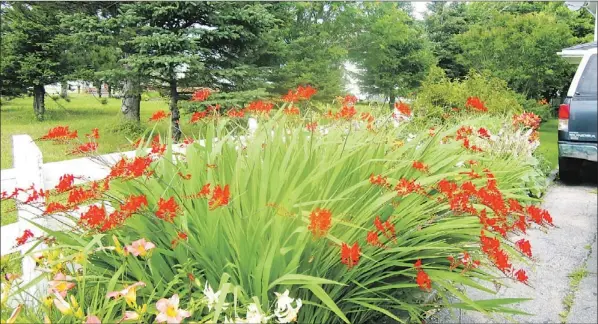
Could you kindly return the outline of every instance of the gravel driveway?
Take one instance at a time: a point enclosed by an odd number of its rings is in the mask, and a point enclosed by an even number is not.
[[[567,186],[557,182],[550,187],[544,199],[543,208],[547,209],[553,218],[553,223],[557,226],[546,233],[536,229],[528,231],[527,238],[531,241],[533,257],[536,261],[528,270],[530,287],[520,284],[510,284],[510,287],[502,287],[496,296],[477,291],[471,291],[467,294],[474,300],[496,298],[521,297],[534,299],[512,306],[534,315],[505,317],[500,315],[490,318],[476,312],[455,310],[452,315],[445,309],[426,322],[447,323],[503,323],[507,322],[534,323],[597,323],[598,314],[597,275],[596,241],[597,237],[597,198],[596,185]]]

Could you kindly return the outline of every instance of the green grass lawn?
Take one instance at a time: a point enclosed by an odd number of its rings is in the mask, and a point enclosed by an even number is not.
[[[57,102],[46,96],[46,109],[45,120],[41,122],[34,119],[32,104],[32,97],[17,98],[10,101],[3,100],[0,110],[1,163],[1,169],[12,168],[12,149],[11,136],[18,134],[27,134],[35,139],[46,134],[49,129],[56,126],[69,126],[71,130],[78,130],[80,140],[85,141],[85,134],[90,132],[94,127],[100,130],[99,153],[102,154],[132,150],[124,133],[109,131],[119,124],[121,114],[120,109],[121,99],[109,99],[107,104],[103,105],[92,95],[72,95],[70,103],[60,98]],[[56,145],[50,142],[37,141],[38,145],[42,151],[44,162],[51,162],[75,158],[79,157],[66,154],[70,150],[75,146],[63,145]],[[141,101],[141,120],[143,126],[152,126],[147,120],[156,110],[168,110],[167,100]],[[181,119],[181,125],[184,133],[191,132],[199,126],[188,125],[189,116],[183,115]],[[168,122],[161,122],[158,128],[162,133],[167,130]]]
[[[550,163],[552,168],[553,169],[557,168],[558,162],[558,119],[551,119],[541,124],[539,131],[540,131],[540,146],[537,151],[542,154]]]

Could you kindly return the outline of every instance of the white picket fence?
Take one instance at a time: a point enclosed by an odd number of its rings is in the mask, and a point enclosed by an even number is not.
[[[69,174],[76,175],[75,186],[86,182],[103,179],[109,175],[110,167],[124,156],[130,158],[135,156],[136,151],[131,151],[101,155],[92,158],[88,157],[49,163],[43,163],[43,157],[40,149],[29,135],[13,135],[12,140],[13,162],[14,168],[0,171],[0,190],[11,194],[15,188],[29,188],[32,184],[36,190],[50,190],[58,184],[62,175]],[[60,223],[56,221],[56,217],[40,217],[45,209],[43,198],[34,204],[17,204],[17,222],[0,227],[0,256],[15,253],[24,254],[34,246],[34,241],[17,247],[16,240],[28,228],[36,237],[42,235],[42,231],[28,221],[34,219],[36,223],[55,230],[60,229]],[[22,294],[19,301],[29,304],[34,304],[34,297],[44,296],[47,291],[47,282],[43,280],[28,289],[26,294]],[[41,274],[36,268],[35,261],[30,257],[23,257],[22,262],[22,282],[26,284]],[[249,117],[248,126],[249,135],[256,131],[258,125],[257,120]],[[186,154],[186,147],[174,143],[171,151]],[[26,201],[28,194],[21,191],[17,197],[18,201]],[[86,210],[83,206],[77,213],[70,213],[76,217]],[[46,247],[41,243],[34,250],[41,250]],[[242,141],[246,140],[246,136],[239,136]],[[204,146],[205,142],[200,139],[199,144]]]

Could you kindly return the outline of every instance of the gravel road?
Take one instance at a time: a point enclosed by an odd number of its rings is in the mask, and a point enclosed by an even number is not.
[[[550,187],[544,199],[543,207],[549,211],[556,227],[546,233],[535,229],[528,232],[527,238],[531,241],[533,256],[536,261],[528,270],[530,287],[520,284],[510,284],[510,287],[502,287],[495,296],[483,292],[471,291],[467,294],[474,300],[496,298],[520,297],[533,298],[533,300],[524,302],[514,307],[534,315],[505,317],[498,315],[490,318],[476,312],[455,310],[452,315],[445,309],[426,322],[448,323],[598,323],[597,270],[596,247],[597,231],[597,193],[595,184],[569,186],[557,182]],[[588,270],[576,289],[572,288],[570,274],[581,273],[584,268]],[[569,307],[565,307],[565,300],[569,300]]]

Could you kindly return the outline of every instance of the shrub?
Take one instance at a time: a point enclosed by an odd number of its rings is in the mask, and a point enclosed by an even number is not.
[[[542,122],[544,122],[555,117],[555,111],[551,105],[547,103],[543,103],[532,99],[526,99],[522,97],[520,101],[522,104],[523,110],[529,112],[533,113],[541,118]]]
[[[423,119],[442,121],[444,115],[450,112],[455,108],[464,111],[468,98],[472,97],[476,97],[482,100],[488,110],[488,114],[499,114],[516,113],[521,112],[523,108],[519,102],[519,95],[508,88],[505,81],[499,79],[491,76],[489,72],[479,73],[471,71],[464,80],[451,81],[440,68],[433,68],[418,91],[416,98],[413,104],[415,115],[419,116]]]
[[[526,177],[536,172],[521,156],[505,155],[493,156],[467,143],[487,138],[478,132],[464,132],[461,126],[442,127],[397,140],[396,131],[385,117],[378,122],[345,106],[335,114],[286,115],[283,108],[267,118],[265,113],[258,114],[262,122],[258,130],[246,137],[231,137],[223,124],[227,119],[206,124],[206,135],[201,142],[185,143],[186,156],[177,156],[162,141],[153,141],[150,155],[141,155],[133,160],[124,159],[112,166],[110,176],[85,191],[76,191],[67,180],[56,187],[72,193],[74,205],[99,196],[111,205],[81,209],[81,219],[70,218],[77,225],[62,234],[42,228],[55,239],[40,263],[50,269],[55,282],[59,272],[75,276],[76,284],[61,292],[76,299],[82,310],[65,300],[74,308],[66,320],[94,315],[106,322],[115,322],[134,311],[142,322],[154,322],[169,297],[178,294],[180,308],[190,312],[190,320],[214,321],[239,317],[276,320],[284,315],[291,321],[296,315],[299,322],[368,322],[383,316],[399,320],[420,321],[424,313],[438,305],[423,302],[433,286],[443,298],[455,295],[464,303],[454,306],[481,311],[518,313],[505,305],[522,301],[514,298],[476,303],[457,291],[455,284],[492,292],[473,279],[489,283],[495,281],[497,267],[511,280],[528,281],[520,262],[526,262],[519,251],[530,256],[529,241],[508,242],[507,232],[523,232],[532,222],[544,227],[552,223],[549,215],[531,204],[536,200],[527,197]],[[64,317],[58,311],[40,308],[53,322]],[[468,121],[471,125],[487,126],[483,117]],[[271,310],[286,301],[285,314]],[[323,119],[330,119],[326,127],[310,124]],[[117,302],[103,297],[116,290]],[[56,295],[55,303],[64,304]]]
[[[102,98],[101,97],[100,102],[102,105],[106,105],[108,103],[108,99],[104,98]]]
[[[118,119],[111,128],[107,129],[108,132],[121,134],[126,137],[136,138],[143,134],[146,130],[145,126],[139,123],[134,122],[123,119]]]

